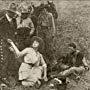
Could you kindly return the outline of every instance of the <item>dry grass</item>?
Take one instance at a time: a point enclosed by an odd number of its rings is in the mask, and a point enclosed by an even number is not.
[[[57,24],[56,35],[54,39],[54,44],[56,51],[55,53],[58,59],[62,54],[66,54],[68,52],[67,45],[67,44],[71,42],[75,42],[77,44],[78,48],[78,49],[82,50],[86,55],[87,53],[87,58],[90,59],[90,54],[89,56],[90,52],[90,1],[86,0],[88,1],[80,1],[76,0],[78,1],[72,0],[74,1],[69,0],[67,1],[63,0],[65,1],[60,0],[60,1],[58,0],[53,1],[55,2],[56,6],[59,16]],[[0,9],[7,8],[9,3],[11,3],[11,2],[7,0],[8,1],[4,2],[0,1]],[[89,81],[90,77],[89,79],[90,75],[88,72],[87,77]],[[23,90],[18,88],[17,90]],[[81,90],[80,88],[77,90]],[[31,90],[30,88],[29,90]],[[34,88],[33,90],[35,90]],[[42,88],[41,90],[43,90]],[[74,90],[76,90],[75,88]],[[89,83],[90,85],[90,82]]]

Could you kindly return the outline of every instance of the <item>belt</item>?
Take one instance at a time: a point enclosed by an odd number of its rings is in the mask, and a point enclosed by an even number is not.
[[[29,63],[23,62],[31,66],[32,67],[34,67],[34,64],[33,63]]]
[[[51,27],[47,26],[41,26],[41,28],[44,28],[49,29]]]

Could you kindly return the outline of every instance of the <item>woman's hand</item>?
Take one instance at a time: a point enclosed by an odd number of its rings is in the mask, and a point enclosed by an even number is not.
[[[10,51],[14,52],[14,48],[12,46],[8,48],[10,49]]]
[[[10,43],[14,42],[10,39],[7,39],[8,43],[12,44]]]

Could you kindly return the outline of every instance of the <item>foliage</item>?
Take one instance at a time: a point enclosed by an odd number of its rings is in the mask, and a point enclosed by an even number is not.
[[[76,0],[78,1],[72,0],[74,1],[69,0],[67,1],[63,1],[56,0],[53,2],[55,2],[57,10],[59,15],[58,15],[59,17],[56,24],[56,34],[54,38],[54,40],[53,44],[54,42],[55,52],[56,50],[55,54],[58,59],[61,55],[63,55],[67,54],[68,50],[67,46],[69,42],[74,42],[76,43],[78,47],[77,48],[81,50],[86,54],[88,59],[90,59],[90,32],[90,5],[89,1],[82,1]],[[10,3],[12,2],[9,1],[5,1],[7,2],[1,1],[0,2],[0,9],[7,8],[9,4]],[[90,77],[89,74],[88,73],[88,77]],[[18,89],[16,90],[20,90],[22,89]],[[15,2],[18,3],[18,1]]]
[[[89,36],[90,32],[89,28],[90,20],[90,3],[89,5],[88,1],[62,1],[64,2],[60,2],[57,6],[59,14],[59,18],[57,22],[58,22],[57,25],[57,29],[54,44],[55,42],[56,54],[58,56],[59,56],[63,54],[66,54],[68,52],[67,48],[67,44],[71,42],[75,42],[76,43],[78,47],[77,48],[83,51],[84,51],[85,54],[89,54],[89,50],[90,46],[89,47],[90,41],[90,34]]]

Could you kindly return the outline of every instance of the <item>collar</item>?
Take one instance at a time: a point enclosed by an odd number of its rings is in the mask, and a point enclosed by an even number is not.
[[[9,17],[7,13],[6,16],[6,17],[9,22],[11,22],[12,18]]]

